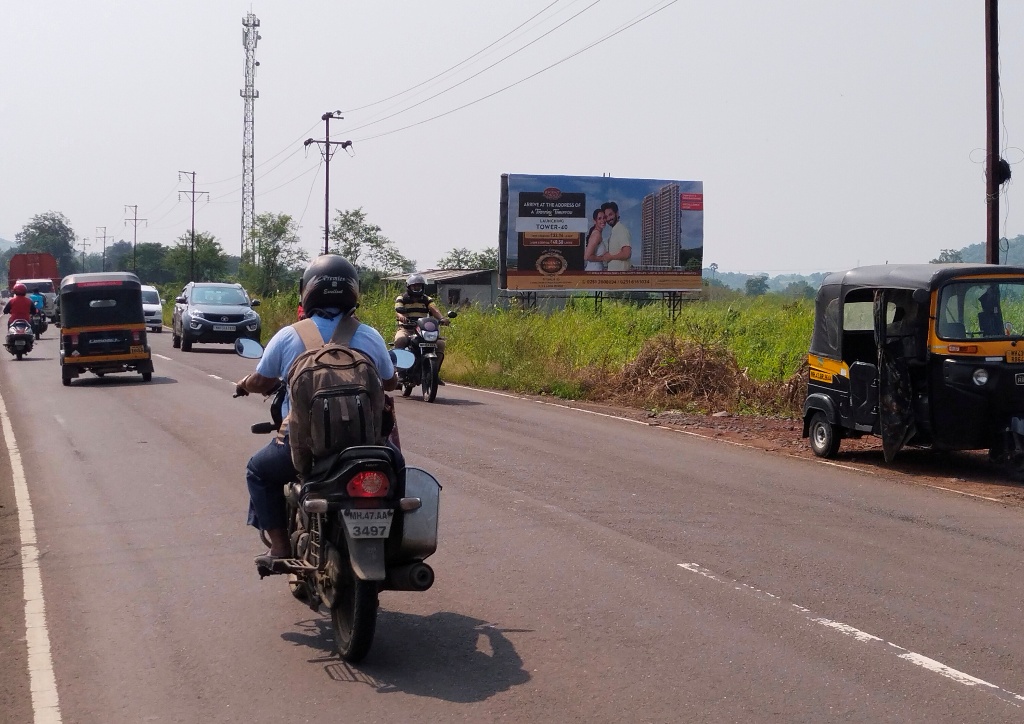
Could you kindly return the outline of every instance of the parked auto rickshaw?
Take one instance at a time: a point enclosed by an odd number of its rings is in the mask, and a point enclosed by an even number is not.
[[[63,384],[68,387],[73,379],[88,371],[101,377],[108,373],[135,371],[141,373],[143,381],[150,382],[153,371],[151,352],[147,340],[140,281],[134,274],[118,272],[76,274],[68,276],[61,281],[59,296],[61,328],[60,360]]]
[[[988,449],[990,456],[1024,470],[1024,267],[977,264],[923,264],[861,267],[827,275],[816,296],[814,329],[810,346],[808,392],[804,407],[803,433],[816,456],[835,457],[843,437],[881,436],[884,458],[889,463],[905,444],[941,450]]]

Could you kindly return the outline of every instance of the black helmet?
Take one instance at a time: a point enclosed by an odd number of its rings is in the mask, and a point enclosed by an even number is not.
[[[310,316],[314,311],[332,308],[340,309],[344,315],[353,312],[358,305],[359,299],[359,290],[358,273],[354,266],[342,256],[334,254],[327,254],[317,257],[306,269],[300,283],[300,299],[305,315]]]
[[[414,273],[407,278],[406,283],[407,292],[412,295],[417,296],[424,294],[425,292],[426,281],[423,275],[418,273]],[[412,286],[420,286],[419,290],[414,290]]]

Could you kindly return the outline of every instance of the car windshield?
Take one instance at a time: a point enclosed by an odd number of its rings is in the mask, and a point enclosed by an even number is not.
[[[144,304],[160,305],[159,291],[152,291],[142,290],[142,300]]]
[[[1024,335],[1024,279],[991,281],[975,280],[950,283],[942,288],[937,313],[937,333],[941,339],[956,340],[1014,337]]]
[[[51,281],[36,281],[32,282],[22,282],[25,286],[28,293],[35,293],[35,292],[47,294],[54,293],[54,288]]]
[[[226,287],[204,287],[198,286],[193,289],[191,302],[195,304],[222,305],[248,305],[248,300],[242,290],[238,288]]]

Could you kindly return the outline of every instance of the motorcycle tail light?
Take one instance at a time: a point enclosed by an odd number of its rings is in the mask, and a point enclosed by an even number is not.
[[[389,482],[388,478],[384,473],[377,471],[364,471],[356,474],[348,483],[347,488],[348,494],[352,497],[383,497],[387,495],[389,488]]]

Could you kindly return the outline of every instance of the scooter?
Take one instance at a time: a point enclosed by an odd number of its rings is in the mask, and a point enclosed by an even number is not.
[[[40,339],[42,334],[45,333],[48,328],[46,317],[42,312],[37,312],[31,315],[31,326],[36,340]]]
[[[32,350],[35,337],[31,325],[27,320],[19,319],[11,323],[9,326],[4,346],[17,360],[21,360],[23,356]]]

